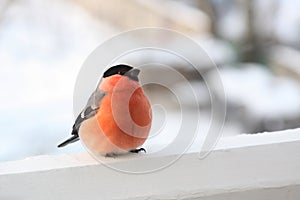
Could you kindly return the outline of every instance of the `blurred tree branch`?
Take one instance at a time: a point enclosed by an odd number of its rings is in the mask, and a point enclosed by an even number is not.
[[[217,29],[217,18],[215,9],[211,1],[209,0],[197,0],[196,3],[197,8],[201,10],[207,14],[211,20],[211,32],[215,35],[217,35],[218,34]]]

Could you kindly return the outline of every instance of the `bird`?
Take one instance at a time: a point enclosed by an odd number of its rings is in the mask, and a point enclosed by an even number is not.
[[[148,98],[145,94],[141,85],[138,77],[140,70],[126,64],[120,64],[111,67],[105,71],[96,88],[89,98],[86,105],[76,119],[72,128],[71,137],[66,140],[56,147],[60,148],[75,142],[81,140],[85,147],[96,156],[114,157],[126,153],[138,153],[142,151],[146,152],[145,148],[140,148],[148,138],[152,122],[152,112],[150,103]]]

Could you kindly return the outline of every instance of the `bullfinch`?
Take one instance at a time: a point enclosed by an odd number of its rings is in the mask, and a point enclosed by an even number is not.
[[[80,139],[83,143],[94,155],[115,156],[129,152],[136,153],[142,151],[146,152],[144,148],[138,148],[144,143],[148,136],[150,131],[152,120],[152,113],[150,104],[139,82],[139,78],[138,77],[140,70],[124,64],[120,64],[112,67],[105,71],[96,89],[91,95],[86,105],[75,121],[70,138],[58,145],[58,147],[63,147],[79,140]]]

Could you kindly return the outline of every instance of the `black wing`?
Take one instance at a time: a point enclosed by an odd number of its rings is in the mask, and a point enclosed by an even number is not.
[[[88,101],[86,106],[76,119],[72,129],[72,136],[68,139],[62,143],[58,145],[58,147],[62,147],[75,142],[79,140],[79,136],[78,133],[81,123],[87,119],[88,119],[96,114],[96,112],[99,108],[99,104],[105,95],[105,93],[104,92],[100,90],[95,90],[97,91],[93,92]]]

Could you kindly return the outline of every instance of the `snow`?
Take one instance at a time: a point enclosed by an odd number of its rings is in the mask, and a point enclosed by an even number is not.
[[[253,115],[260,118],[266,117],[268,118],[285,117],[290,118],[300,116],[300,87],[297,82],[287,78],[273,76],[267,68],[258,64],[240,64],[240,68],[226,67],[220,71],[228,101],[235,104],[244,106],[249,114]]]

